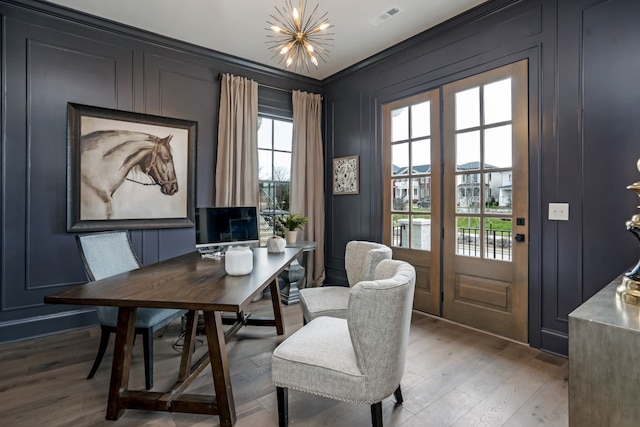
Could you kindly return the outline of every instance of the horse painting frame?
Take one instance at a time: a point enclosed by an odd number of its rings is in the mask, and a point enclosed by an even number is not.
[[[74,232],[122,229],[149,229],[191,227],[195,225],[195,151],[197,122],[71,103],[67,104],[67,232]]]

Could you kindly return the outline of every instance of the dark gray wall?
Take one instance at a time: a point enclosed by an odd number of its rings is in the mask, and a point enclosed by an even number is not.
[[[636,166],[640,153],[640,122],[637,118],[640,94],[640,2],[633,0],[586,1],[544,0],[503,1],[495,0],[449,21],[325,81],[325,101],[327,158],[356,155],[361,157],[360,195],[328,197],[326,215],[328,232],[326,258],[328,281],[341,281],[345,242],[352,239],[380,240],[382,211],[380,113],[381,104],[417,93],[521,59],[529,60],[530,182],[530,289],[529,328],[531,345],[561,354],[567,354],[567,322],[569,313],[635,262],[640,254],[637,242],[625,229],[625,221],[637,211],[638,198],[624,187],[640,179]],[[549,202],[570,202],[570,221],[564,222],[546,220]],[[327,164],[327,184],[330,189],[331,165]]]
[[[640,123],[635,116],[640,99],[640,2],[633,0],[493,0],[321,82],[308,79],[96,19],[34,0],[0,0],[2,41],[1,172],[0,343],[87,325],[95,320],[90,310],[41,304],[44,296],[85,280],[72,234],[65,233],[66,201],[66,102],[73,102],[198,121],[197,162],[197,203],[204,206],[212,201],[220,72],[246,76],[270,86],[323,93],[325,110],[326,188],[331,189],[331,158],[360,154],[361,194],[334,197],[327,191],[327,230],[326,259],[328,282],[344,282],[344,246],[351,239],[381,240],[382,199],[379,105],[524,58],[529,60],[530,134],[530,339],[533,346],[566,355],[567,349],[567,314],[637,260],[640,254],[637,243],[623,225],[636,210],[637,198],[624,187],[640,178],[634,162],[640,157]],[[136,251],[148,264],[192,249],[193,229],[132,231]],[[260,89],[261,108],[266,112],[288,114],[292,108],[286,91]],[[546,219],[549,202],[570,202],[570,222],[554,222]]]
[[[16,340],[96,323],[92,310],[43,304],[43,296],[86,281],[73,234],[66,232],[66,122],[66,106],[69,102],[197,121],[196,204],[202,206],[212,205],[220,82],[219,75],[224,72],[251,78],[266,86],[319,92],[321,83],[235,58],[106,22],[41,2],[25,0],[0,2],[2,41],[2,73],[3,93],[1,131],[2,136],[0,201],[2,205],[0,275],[0,342]],[[136,250],[145,265],[193,250],[195,241],[193,228],[153,230],[133,230],[132,237]],[[291,93],[262,87],[259,91],[261,109],[273,113],[291,116]]]

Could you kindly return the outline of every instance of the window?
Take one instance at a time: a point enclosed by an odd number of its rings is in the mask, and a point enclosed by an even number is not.
[[[264,115],[260,115],[258,119],[258,150],[260,203],[259,207],[261,214],[261,242],[264,243],[269,236],[273,234],[273,225],[275,216],[281,216],[287,214],[289,210],[290,194],[292,143],[292,131],[293,125],[291,120],[282,119]]]

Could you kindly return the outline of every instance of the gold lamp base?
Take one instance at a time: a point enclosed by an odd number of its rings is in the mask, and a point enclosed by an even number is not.
[[[625,275],[622,280],[622,284],[617,287],[616,292],[617,297],[621,300],[626,303],[635,305],[640,307],[640,281],[631,278]]]

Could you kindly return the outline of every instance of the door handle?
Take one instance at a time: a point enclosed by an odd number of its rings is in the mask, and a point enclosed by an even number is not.
[[[515,236],[515,240],[518,242],[524,242],[525,240],[525,235],[523,234],[516,234]]]

